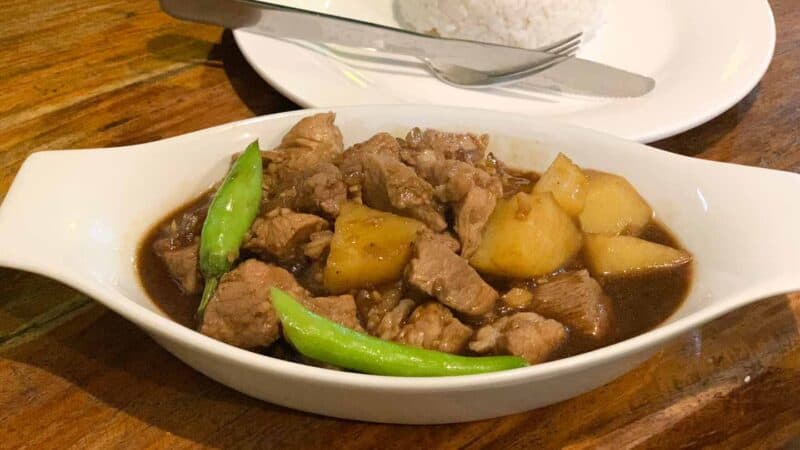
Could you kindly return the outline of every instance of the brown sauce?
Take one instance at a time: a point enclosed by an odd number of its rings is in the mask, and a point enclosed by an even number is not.
[[[154,249],[154,242],[160,237],[161,231],[171,223],[174,218],[186,213],[196,212],[205,208],[212,193],[207,191],[195,199],[166,216],[163,220],[159,221],[147,234],[139,248],[136,263],[141,283],[151,300],[170,318],[187,327],[194,328],[194,314],[200,301],[200,294],[194,295],[186,295],[181,291],[176,283],[170,276],[161,258],[159,258]]]
[[[598,341],[572,334],[567,342],[552,359],[579,354],[618,342],[651,330],[671,316],[679,307],[687,295],[691,284],[692,265],[688,264],[674,269],[633,276],[598,279],[607,294],[611,299],[614,319],[611,331],[605,339]],[[211,193],[207,192],[171,213],[149,231],[138,250],[137,267],[143,287],[154,303],[172,319],[185,326],[194,328],[194,313],[199,303],[200,295],[187,295],[182,293],[175,282],[170,277],[161,259],[155,253],[153,244],[159,237],[162,229],[168,226],[174,218],[186,213],[198,212],[204,215]],[[640,238],[678,248],[682,247],[666,228],[654,221],[644,231]],[[274,345],[264,353],[285,359],[297,360],[298,357],[288,345]],[[535,180],[534,175],[514,173],[520,191],[527,190]],[[502,293],[512,284],[529,282],[484,278]],[[585,267],[579,256],[567,269],[575,269]],[[498,310],[501,314],[509,312]],[[474,327],[480,323],[471,323]]]
[[[598,278],[599,282],[608,296],[612,299],[613,317],[612,328],[606,339],[600,341],[584,338],[575,334],[571,335],[566,346],[562,348],[556,358],[569,356],[589,351],[631,338],[653,329],[666,320],[679,308],[689,292],[692,278],[692,264],[686,264],[676,268],[643,274],[620,277]],[[681,248],[680,244],[665,227],[657,222],[652,222],[639,237],[643,239],[676,248]]]

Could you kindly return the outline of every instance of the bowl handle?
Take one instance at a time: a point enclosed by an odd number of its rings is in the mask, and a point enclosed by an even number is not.
[[[762,286],[765,295],[776,295],[800,290],[800,175],[794,173],[745,167],[740,167],[742,176],[725,185],[727,195],[733,199],[731,216],[734,220],[726,226],[739,234],[740,238],[737,242],[747,246],[748,250],[742,256],[736,256],[746,262],[749,268],[741,280],[745,286]],[[726,237],[726,241],[737,243],[736,234]]]
[[[229,164],[228,156],[220,155],[219,147],[181,137],[184,143],[165,153],[162,146],[153,144],[104,149],[45,151],[30,155],[21,167],[0,208],[0,265],[38,273],[61,281],[90,279],[109,286],[116,284],[120,278],[128,275],[141,239],[159,217],[206,189],[226,171]]]
[[[58,191],[61,182],[66,181],[64,175],[56,173],[53,169],[57,167],[53,157],[54,152],[40,152],[29,156],[19,170],[0,207],[0,265],[46,275],[56,278],[55,272],[64,272],[64,267],[58,263],[62,256],[58,250],[53,248],[56,240],[64,241],[51,234],[54,223],[57,219],[51,212],[60,211],[69,205],[59,204],[53,193]],[[86,176],[84,181],[89,183],[90,177]],[[68,185],[62,189],[71,189]]]
[[[20,169],[0,208],[0,265],[42,274],[62,281],[85,274],[104,275],[120,268],[120,261],[125,257],[121,247],[125,230],[123,221],[131,219],[130,215],[124,216],[118,213],[126,207],[123,168],[132,163],[124,152],[100,150],[40,151],[29,156]]]

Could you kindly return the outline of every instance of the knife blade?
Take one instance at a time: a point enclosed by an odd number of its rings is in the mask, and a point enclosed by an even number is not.
[[[558,92],[588,96],[618,98],[641,97],[654,89],[656,84],[654,79],[619,69],[600,63],[578,58],[570,58],[552,67],[520,81],[508,87],[517,88],[528,88],[545,89]]]
[[[162,10],[179,19],[212,24],[253,32],[273,37],[305,40],[314,42],[373,49],[388,53],[413,56],[424,59],[499,75],[517,72],[538,64],[558,62],[545,71],[525,79],[525,83],[569,93],[615,97],[636,97],[650,91],[655,84],[652,79],[597,63],[572,57],[567,59],[545,52],[463,40],[438,38],[401,29],[254,0],[160,0]]]

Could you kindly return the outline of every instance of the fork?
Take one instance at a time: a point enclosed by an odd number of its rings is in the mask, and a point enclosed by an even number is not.
[[[423,57],[419,58],[436,78],[445,83],[457,87],[476,88],[512,84],[520,80],[542,72],[572,57],[578,52],[584,34],[579,32],[573,35],[545,46],[535,49],[538,51],[554,55],[553,59],[536,62],[531,64],[527,67],[512,71],[483,71],[458,65],[437,63],[433,60]]]
[[[166,12],[181,19],[215,24],[233,28],[249,29],[281,37],[296,37],[319,42],[332,42],[354,47],[379,48],[400,53],[414,53],[438,77],[457,85],[485,85],[507,82],[512,79],[518,79],[556,65],[570,58],[569,54],[559,54],[554,51],[564,48],[574,48],[581,35],[572,36],[546,47],[541,51],[520,49],[490,44],[452,39],[443,39],[406,30],[286,6],[261,0],[160,0],[161,7]]]

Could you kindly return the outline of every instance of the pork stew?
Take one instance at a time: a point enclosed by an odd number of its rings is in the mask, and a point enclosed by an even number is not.
[[[298,353],[283,337],[281,322],[270,300],[272,286],[289,293],[310,311],[351,330],[401,344],[460,355],[516,355],[533,364],[597,349],[648,331],[669,317],[687,295],[691,278],[691,256],[655,218],[651,208],[625,178],[578,167],[564,155],[559,155],[542,175],[508,167],[487,151],[488,136],[413,129],[402,139],[382,132],[345,150],[332,113],[304,117],[283,138],[278,148],[261,152],[263,175],[260,211],[244,237],[229,271],[221,276],[201,317],[196,314],[204,283],[200,252],[203,226],[216,190],[206,192],[157,223],[141,243],[137,264],[143,286],[155,303],[175,321],[228,344],[307,364],[327,365]]]

